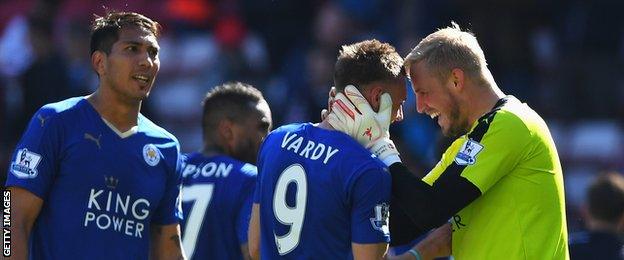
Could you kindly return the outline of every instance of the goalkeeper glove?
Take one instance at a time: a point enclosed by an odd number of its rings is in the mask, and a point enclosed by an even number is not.
[[[399,153],[396,148],[389,135],[389,126],[392,121],[391,117],[392,111],[392,101],[389,93],[383,93],[380,98],[380,103],[379,112],[375,112],[371,107],[368,102],[357,89],[354,85],[349,85],[345,88],[344,93],[336,94],[331,111],[327,116],[328,123],[335,129],[345,133],[352,137],[374,154],[388,166],[395,162],[400,162]]]

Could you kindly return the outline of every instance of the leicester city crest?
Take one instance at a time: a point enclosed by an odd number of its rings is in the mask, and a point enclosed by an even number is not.
[[[146,163],[151,166],[155,166],[159,163],[161,156],[159,149],[153,144],[146,144],[143,148],[143,156]]]

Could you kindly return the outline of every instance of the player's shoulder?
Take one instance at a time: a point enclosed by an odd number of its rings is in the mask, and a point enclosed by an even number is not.
[[[179,141],[175,136],[165,129],[159,126],[149,119],[141,114],[139,114],[139,131],[142,132],[151,137],[168,139],[172,142],[175,142],[178,147],[179,145]]]
[[[38,110],[34,116],[39,118],[43,120],[48,119],[55,119],[69,114],[70,115],[80,110],[85,108],[85,102],[89,102],[83,97],[73,97],[64,100],[52,103],[47,104],[43,106]]]
[[[271,137],[282,136],[286,135],[288,133],[295,132],[299,132],[303,130],[308,123],[293,123],[289,124],[283,125],[271,131],[267,137],[267,138]]]
[[[529,129],[537,124],[538,127],[541,127],[544,121],[539,114],[535,111],[527,104],[522,102],[516,98],[512,96],[507,96],[508,101],[501,108],[497,113],[497,119],[506,124],[513,125],[522,125]]]
[[[290,124],[287,124],[279,127],[271,131],[267,136],[261,145],[260,152],[264,151],[266,149],[271,149],[275,146],[278,146],[283,140],[283,138],[291,133],[300,132],[305,127],[305,123],[294,123]]]
[[[513,96],[506,96],[496,108],[483,116],[478,120],[478,124],[473,131],[473,135],[482,132],[481,135],[487,133],[494,133],[489,135],[491,137],[513,135],[518,137],[531,135],[532,130],[530,126],[539,117],[527,104],[523,103]]]
[[[550,138],[550,132],[547,125],[540,115],[531,108],[528,104],[524,103],[512,96],[506,96],[506,102],[499,108],[486,115],[480,119],[480,123],[488,124],[487,128],[494,129],[492,137],[499,136],[507,140],[518,140],[524,138],[524,140],[532,140],[540,142],[546,142]],[[513,137],[512,139],[508,137]]]
[[[292,124],[284,125],[272,131],[267,138],[267,143],[270,143],[274,145],[279,145],[283,147],[296,142],[300,138],[305,139],[306,142],[309,141],[321,143],[327,146],[331,146],[338,149],[343,152],[336,154],[339,157],[345,156],[354,157],[362,157],[367,158],[371,156],[371,153],[354,139],[345,133],[336,130],[321,128],[317,124],[307,123],[294,123]],[[305,146],[304,142],[301,146]]]

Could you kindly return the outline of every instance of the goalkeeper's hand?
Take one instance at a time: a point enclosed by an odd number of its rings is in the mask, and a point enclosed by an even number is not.
[[[364,97],[352,84],[345,88],[344,93],[340,93],[336,94],[331,110],[327,116],[327,121],[335,129],[343,132],[351,136],[368,149],[388,166],[395,162],[400,162],[399,154],[394,144],[389,136],[389,126],[392,121],[391,117],[392,111],[392,101],[389,93],[383,93],[380,98],[379,112],[375,112]]]

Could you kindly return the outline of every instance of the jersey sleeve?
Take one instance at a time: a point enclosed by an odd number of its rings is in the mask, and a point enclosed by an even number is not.
[[[262,173],[264,167],[264,163],[263,148],[265,144],[269,139],[267,138],[262,145],[258,153],[257,166],[257,174],[252,198],[253,204],[259,204],[261,199],[261,190],[262,184],[261,186],[262,178],[263,174]]]
[[[241,168],[241,172],[245,173],[244,185],[242,191],[240,195],[242,199],[242,203],[237,218],[236,227],[236,231],[239,243],[243,244],[247,243],[248,237],[247,235],[249,223],[251,217],[251,213],[252,205],[254,200],[257,175],[257,168],[250,164],[246,164]]]
[[[183,219],[181,201],[182,203],[181,192],[182,184],[183,158],[180,153],[179,149],[179,145],[176,140],[175,166],[170,168],[164,195],[160,202],[152,221],[159,225],[164,225],[177,223]]]
[[[247,233],[248,231],[249,223],[250,219],[253,200],[253,187],[249,191],[247,195],[238,214],[236,226],[236,231],[239,243],[243,244],[247,243],[248,237]]]
[[[62,129],[59,116],[53,108],[48,108],[44,107],[37,111],[31,119],[27,128],[18,144],[13,154],[7,176],[6,187],[13,186],[23,188],[31,192],[40,198],[45,200],[48,193],[59,168],[62,137],[63,139]]]
[[[493,185],[504,176],[510,172],[517,165],[524,155],[526,150],[530,149],[531,133],[521,119],[510,113],[503,111],[499,111],[491,120],[488,128],[484,130],[481,140],[471,137],[465,141],[457,154],[455,158],[455,164],[466,167],[461,172],[461,176],[465,178],[478,187],[482,194],[486,192]],[[478,139],[479,129],[475,129],[473,132]]]
[[[388,171],[381,166],[364,170],[361,174],[355,181],[352,188],[351,232],[352,234],[352,242],[364,244],[379,243],[389,243],[390,237],[388,223],[389,209],[391,186],[391,177]]]

